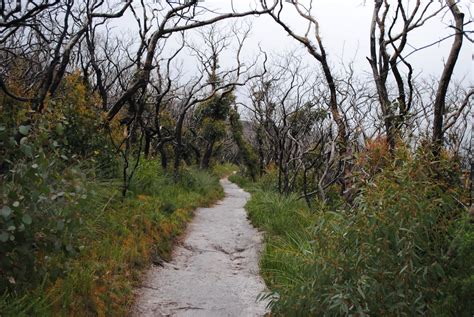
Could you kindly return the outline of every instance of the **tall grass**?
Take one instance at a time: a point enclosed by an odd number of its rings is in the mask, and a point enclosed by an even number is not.
[[[238,171],[239,171],[239,167],[234,164],[230,163],[224,163],[220,164],[216,164],[212,166],[212,173],[220,178],[226,177],[232,175]]]
[[[182,233],[193,212],[196,207],[210,204],[223,196],[223,192],[218,182],[218,178],[206,172],[193,169],[184,170],[178,183],[174,182],[173,178],[160,170],[157,163],[152,161],[144,161],[138,170],[126,198],[121,198],[118,184],[113,181],[105,182],[92,182],[88,184],[87,198],[75,207],[75,214],[80,215],[77,226],[68,233],[74,240],[72,252],[76,253],[72,256],[66,257],[60,252],[51,252],[44,255],[44,268],[47,272],[43,283],[31,289],[16,293],[3,294],[0,298],[0,316],[126,316],[133,299],[133,290],[140,278],[141,272],[153,262],[169,259],[173,244],[177,236]]]
[[[474,232],[472,223],[468,218],[466,209],[462,204],[463,194],[454,181],[453,173],[445,173],[451,176],[447,182],[438,176],[433,177],[428,164],[421,159],[407,158],[402,165],[396,164],[389,166],[370,181],[360,186],[361,191],[352,209],[340,209],[322,204],[310,211],[302,201],[292,196],[281,196],[261,183],[252,183],[237,176],[232,178],[253,193],[246,207],[253,223],[265,231],[266,246],[260,263],[263,276],[271,291],[267,296],[271,298],[272,314],[278,316],[412,316],[417,315],[440,316],[471,316],[474,311],[472,296],[474,292]]]

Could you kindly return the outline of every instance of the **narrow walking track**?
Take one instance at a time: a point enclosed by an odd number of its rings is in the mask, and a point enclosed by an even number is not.
[[[221,182],[226,195],[225,199],[210,208],[200,208],[196,210],[194,219],[189,226],[184,242],[174,252],[173,261],[161,267],[154,267],[148,274],[139,292],[137,301],[132,313],[132,316],[244,316],[263,316],[266,312],[266,302],[257,302],[256,298],[266,288],[259,274],[258,264],[259,252],[262,246],[261,235],[249,224],[244,206],[250,195],[226,179]]]

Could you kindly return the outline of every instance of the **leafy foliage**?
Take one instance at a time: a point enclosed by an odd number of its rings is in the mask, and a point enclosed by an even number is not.
[[[230,92],[221,94],[217,94],[208,100],[200,104],[197,108],[195,112],[194,124],[196,125],[195,133],[197,134],[198,138],[197,144],[205,149],[200,165],[204,168],[208,168],[209,166],[214,147],[217,143],[223,140],[227,133],[226,121],[229,115],[230,107],[236,97]]]
[[[96,176],[113,177],[118,164],[109,137],[104,133],[97,133],[101,125],[101,119],[94,107],[94,98],[87,90],[80,76],[73,74],[66,78],[54,99],[50,98],[46,101],[45,110],[41,115],[25,109],[23,105],[4,95],[0,95],[0,107],[4,114],[0,118],[0,294],[20,294],[31,288],[38,287],[48,281],[54,281],[69,274],[71,270],[70,262],[77,257],[84,245],[79,241],[80,231],[84,224],[84,212],[83,207],[91,196],[90,187],[86,184]]]
[[[246,172],[254,181],[258,173],[258,161],[257,157],[255,153],[248,142],[244,139],[243,134],[243,129],[242,124],[240,121],[240,116],[236,109],[231,109],[229,117],[230,127],[233,139],[237,146],[239,151],[239,157],[242,161],[246,168]]]
[[[293,196],[283,197],[263,186],[254,187],[254,194],[247,206],[253,223],[267,232],[267,245],[261,264],[263,274],[273,293],[268,294],[272,299],[273,312],[277,315],[308,316],[372,315],[381,316],[403,315],[468,316],[473,312],[473,307],[468,298],[473,288],[473,227],[465,215],[467,210],[461,203],[464,194],[456,182],[457,167],[446,160],[436,167],[437,171],[452,177],[444,178],[433,172],[428,160],[420,153],[416,157],[400,150],[396,160],[364,184],[359,184],[361,191],[352,209],[335,211],[332,206],[321,204],[313,211]]]
[[[46,275],[42,283],[14,293],[5,293],[0,298],[0,309],[6,316],[59,315],[103,316],[104,315],[125,316],[133,298],[132,288],[139,279],[142,271],[152,262],[158,263],[163,259],[169,259],[174,241],[178,235],[182,232],[196,207],[206,205],[222,197],[223,193],[217,178],[203,171],[193,169],[184,171],[178,184],[170,175],[160,171],[156,161],[144,161],[138,169],[129,193],[125,199],[120,199],[119,182],[111,183],[95,182],[87,184],[88,198],[80,202],[75,208],[82,218],[82,222],[69,229],[77,246],[76,256],[66,258],[56,251],[48,254],[49,260],[68,272],[54,278]],[[46,250],[40,250],[43,255]]]

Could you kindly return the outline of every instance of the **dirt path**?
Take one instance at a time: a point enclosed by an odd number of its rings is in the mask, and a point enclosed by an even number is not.
[[[196,210],[195,217],[189,226],[184,242],[175,249],[173,261],[162,266],[152,268],[139,291],[138,299],[133,311],[132,316],[255,316],[263,316],[266,312],[266,302],[256,302],[257,296],[266,288],[258,272],[258,255],[261,248],[261,235],[249,224],[244,206],[250,195],[228,180],[220,180],[227,197],[211,208],[200,208]]]

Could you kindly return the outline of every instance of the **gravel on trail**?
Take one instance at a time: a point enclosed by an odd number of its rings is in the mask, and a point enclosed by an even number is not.
[[[250,195],[226,179],[220,181],[226,194],[225,198],[210,208],[197,208],[193,221],[189,225],[183,241],[174,249],[172,262],[152,267],[138,290],[137,299],[132,311],[132,316],[201,316],[205,317],[222,316],[262,316],[268,313],[266,301],[257,301],[257,297],[265,290],[265,285],[259,274],[259,256],[262,246],[262,235],[249,223],[244,206]]]

